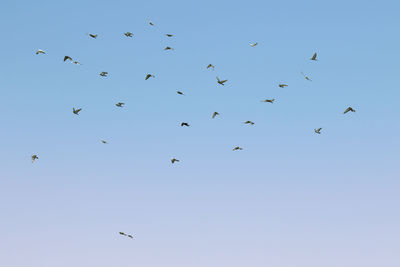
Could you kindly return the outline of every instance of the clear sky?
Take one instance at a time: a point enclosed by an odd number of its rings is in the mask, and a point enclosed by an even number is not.
[[[176,1],[31,1],[5,0],[0,2],[0,128],[0,266],[15,267],[132,267],[218,267],[222,266],[283,267],[398,267],[400,263],[400,217],[398,209],[400,203],[399,78],[400,68],[399,1]],[[65,54],[80,62],[81,66],[62,61]],[[118,231],[134,234],[134,240],[120,236]],[[216,76],[229,81],[223,87],[216,82]],[[355,109],[356,113],[342,114],[349,105]],[[72,113],[72,107],[83,109],[78,117]],[[314,52],[318,52],[318,62],[308,60]],[[40,158],[32,165],[30,157],[35,153]],[[155,79],[144,80],[146,73],[155,74]],[[260,102],[267,98],[276,98],[273,104]],[[127,30],[135,34],[132,39],[123,35]],[[46,51],[46,55],[35,55],[37,48]],[[312,82],[306,81],[300,72],[310,75]],[[314,128],[323,127],[321,135],[314,134]],[[217,111],[222,115],[211,120],[213,111]],[[116,102],[126,102],[123,108],[115,107]],[[179,163],[170,164],[171,157],[180,159]],[[88,33],[99,34],[97,39],[89,38]],[[108,77],[99,77],[101,71],[108,71]],[[242,124],[247,120],[255,121],[253,126]],[[180,127],[182,121],[190,123],[191,127]],[[163,51],[166,46],[174,47],[175,51]],[[242,151],[231,151],[236,146],[244,147]],[[278,88],[279,83],[289,84],[287,88]],[[205,69],[210,62],[216,70]],[[259,42],[255,48],[249,42]]]

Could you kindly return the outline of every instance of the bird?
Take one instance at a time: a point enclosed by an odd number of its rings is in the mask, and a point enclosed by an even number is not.
[[[99,75],[103,77],[107,77],[108,73],[109,72],[101,72]]]
[[[78,65],[83,65],[81,63],[77,61],[73,61],[72,63]]]
[[[36,52],[36,55],[41,54],[46,54],[44,50],[40,49],[39,48]]]
[[[313,81],[311,79],[302,72],[301,73],[304,77],[306,80],[311,81]]]
[[[182,126],[190,127],[188,126],[191,126],[187,123],[186,122],[182,122],[181,125]]]
[[[168,37],[173,37],[173,34],[164,34]]]
[[[128,235],[123,232],[119,232],[120,235],[126,236]]]
[[[314,53],[312,57],[311,56],[310,60],[317,61],[317,53]]]
[[[71,57],[67,56],[64,56],[64,61],[63,59],[64,63],[66,60],[70,60],[72,62],[73,61]]]
[[[181,161],[175,158],[172,158],[171,161],[172,165],[173,164],[176,162],[180,162]]]
[[[126,103],[120,102],[116,103],[118,104],[114,104],[118,107],[124,107],[122,106]]]
[[[257,46],[258,45],[257,41],[256,43],[250,43],[250,46],[253,47]]]
[[[287,87],[289,85],[285,84],[279,84],[278,86],[281,88]]]
[[[218,115],[221,115],[217,112],[214,112],[212,116],[212,120],[213,119]]]
[[[123,34],[127,37],[133,37],[133,33],[129,32],[127,32]]]
[[[260,101],[263,102],[273,103],[275,99],[266,99],[264,100]]]
[[[212,64],[208,64],[207,69],[212,68],[213,71],[215,68]]]
[[[149,19],[148,22],[151,26],[155,26],[154,22],[153,24]]]
[[[244,149],[238,146],[237,146],[233,148],[233,151],[242,150]]]
[[[179,91],[177,91],[177,94],[182,95],[184,95],[183,92]]]
[[[38,159],[39,159],[37,155],[35,154],[31,156],[32,163],[36,162],[34,161]]]
[[[133,239],[133,236],[129,234],[126,236],[130,238]]]
[[[107,143],[105,140],[101,140],[101,141],[103,144],[107,144]]]
[[[174,50],[174,48],[167,46],[167,47],[163,49],[165,50]]]
[[[243,123],[246,124],[254,125],[254,122],[250,121],[246,121],[246,122]]]
[[[354,112],[356,111],[351,107],[348,107],[344,112],[344,114],[348,113],[349,111]]]
[[[321,133],[320,131],[323,129],[321,128],[317,128],[319,129],[314,129],[314,132],[318,134],[322,134]]]
[[[94,39],[96,39],[98,35],[99,34],[87,34]]]
[[[82,109],[81,108],[77,109],[73,108],[73,113],[77,115],[79,115],[79,113]]]
[[[147,74],[145,78],[145,80],[148,80],[150,77],[155,78],[155,76],[151,74]]]
[[[227,80],[220,80],[217,76],[216,78],[218,83],[222,85],[224,85],[225,82],[227,82]]]

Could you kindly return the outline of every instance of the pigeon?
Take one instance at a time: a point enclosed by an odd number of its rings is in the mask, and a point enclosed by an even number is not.
[[[177,94],[182,95],[184,95],[183,92],[179,91],[177,91]]]
[[[122,106],[126,103],[120,102],[116,103],[118,104],[114,104],[118,107],[124,107]]]
[[[31,156],[32,163],[36,162],[34,161],[38,159],[38,156],[35,154]]]
[[[167,46],[167,47],[163,49],[165,50],[174,50],[174,48]]]
[[[182,122],[181,125],[182,126],[190,127],[188,126],[191,126],[187,123],[186,122]]]
[[[317,61],[317,53],[314,53],[312,57],[311,56],[310,60]]]
[[[279,84],[278,86],[281,88],[287,87],[289,85],[285,84]]]
[[[216,78],[218,83],[222,85],[224,85],[225,82],[227,82],[227,80],[220,80],[217,76]]]
[[[313,81],[311,79],[302,72],[301,73],[304,77],[306,80],[311,81]]]
[[[38,49],[36,53],[36,55],[41,54],[46,54],[44,50]]]
[[[258,45],[257,41],[256,43],[250,43],[250,46],[253,47],[257,46]]]
[[[180,162],[181,161],[175,158],[172,158],[171,161],[172,165],[173,164],[176,162]]]
[[[215,68],[212,64],[208,64],[207,69],[212,68],[213,71]]]
[[[264,102],[273,103],[275,99],[266,99],[262,101],[260,102]]]
[[[129,32],[127,32],[123,34],[127,37],[133,37],[133,33]]]
[[[87,34],[94,39],[96,39],[98,35],[99,34]]]
[[[217,115],[221,115],[217,112],[214,112],[212,116],[213,120]]]
[[[73,61],[71,57],[67,56],[65,56],[63,61],[65,62],[66,60],[70,60],[72,62]]]
[[[151,74],[147,74],[145,78],[145,80],[148,80],[150,77],[155,78],[155,76]]]
[[[173,37],[173,35],[171,34],[164,34],[168,37]]]
[[[81,108],[77,109],[73,108],[73,113],[77,115],[79,115],[79,113],[82,109]]]
[[[108,73],[109,72],[101,72],[99,75],[103,77],[107,77]]]
[[[344,112],[344,114],[348,113],[349,111],[354,112],[356,111],[351,107],[348,107]]]
[[[105,140],[101,140],[101,141],[103,144],[107,144],[107,143]]]
[[[320,134],[322,133],[320,131],[323,129],[321,128],[317,128],[319,129],[314,129],[315,133]]]
[[[242,150],[244,149],[238,146],[237,146],[233,148],[233,151]]]
[[[254,122],[250,121],[246,121],[246,122],[243,123],[246,124],[254,125]]]

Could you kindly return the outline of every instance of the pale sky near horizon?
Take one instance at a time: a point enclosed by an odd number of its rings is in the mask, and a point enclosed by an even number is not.
[[[176,1],[17,1],[5,0],[0,3],[1,54],[0,79],[0,266],[15,267],[115,267],[145,266],[198,267],[202,266],[303,267],[398,267],[400,263],[400,217],[398,212],[400,183],[399,98],[398,79],[400,70],[399,1]],[[79,66],[62,61],[67,55],[83,64]],[[224,86],[217,84],[216,76],[228,80]],[[133,234],[134,239],[119,236],[119,231]],[[349,105],[355,109],[356,113],[342,114]],[[72,107],[83,109],[78,117],[72,113]],[[318,62],[309,61],[314,52],[318,52]],[[154,73],[155,79],[144,80],[146,73]],[[40,158],[32,165],[30,157],[35,153]],[[260,102],[268,98],[275,98],[274,104]],[[306,81],[300,72],[310,75],[312,82]],[[38,48],[46,51],[46,55],[35,55]],[[314,134],[314,128],[323,127],[320,135]],[[132,39],[123,35],[127,30],[134,34]],[[171,165],[171,157],[179,158],[180,162]],[[126,102],[123,108],[115,107],[116,102]],[[218,111],[221,115],[211,120],[213,111]],[[88,33],[99,34],[97,39],[89,38]],[[108,71],[108,77],[99,77],[101,71]],[[248,120],[256,122],[253,126],[242,124]],[[163,51],[166,46],[174,47],[175,51]],[[180,122],[188,122],[191,127],[181,127]],[[244,147],[242,151],[231,151],[236,146]],[[278,88],[279,83],[289,84],[287,88]],[[216,70],[205,69],[210,62]],[[248,44],[258,42],[255,48]]]

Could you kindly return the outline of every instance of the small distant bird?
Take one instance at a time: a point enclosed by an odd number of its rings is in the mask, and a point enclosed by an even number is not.
[[[129,234],[126,236],[130,238],[133,239],[133,236]]]
[[[182,122],[181,125],[182,126],[190,127],[188,126],[191,126],[187,123],[186,122]]]
[[[118,104],[114,104],[118,107],[124,107],[122,106],[126,103],[120,102],[116,103]]]
[[[244,149],[238,146],[237,146],[233,148],[233,151],[242,150]]]
[[[212,116],[213,120],[217,115],[221,115],[217,112],[214,112]]]
[[[151,26],[155,26],[154,22],[153,24],[149,19],[148,22]]]
[[[123,34],[127,37],[133,37],[133,33],[129,32],[127,32]]]
[[[120,235],[126,236],[128,235],[123,232],[119,232]]]
[[[301,73],[304,77],[306,80],[311,81],[313,81],[311,79],[302,72]]]
[[[262,101],[260,102],[264,102],[273,103],[275,99],[266,99]]]
[[[38,156],[35,154],[31,156],[32,163],[36,162],[34,161],[38,159]]]
[[[314,53],[312,57],[311,56],[310,60],[317,61],[317,53]]]
[[[174,50],[174,48],[167,46],[167,47],[163,49],[165,50]]]
[[[173,34],[166,34],[167,37],[173,37]]]
[[[72,63],[78,65],[83,65],[81,63],[77,61],[73,61]]]
[[[354,112],[356,111],[351,107],[348,107],[344,112],[344,114],[348,113],[349,111]]]
[[[183,92],[179,91],[177,91],[177,94],[182,95],[184,95]]]
[[[287,87],[289,85],[285,84],[279,84],[278,86],[281,88]]]
[[[173,164],[176,162],[180,162],[181,161],[175,158],[172,158],[171,161],[172,165]]]
[[[99,75],[103,77],[107,77],[108,73],[109,72],[101,72]]]
[[[254,125],[254,122],[250,121],[246,121],[246,122],[243,123],[246,124]]]
[[[36,53],[36,55],[41,54],[46,54],[44,50],[38,49]]]
[[[256,43],[250,43],[250,46],[253,47],[257,46],[258,45],[257,41]]]
[[[82,109],[81,108],[77,109],[73,108],[73,113],[77,115],[79,115],[79,113]]]
[[[320,134],[322,133],[320,131],[323,129],[321,128],[317,128],[319,129],[314,129],[315,133]]]
[[[222,85],[224,85],[225,82],[227,82],[227,80],[220,80],[217,76],[216,78],[218,83]]]
[[[150,77],[155,78],[155,76],[151,74],[147,74],[145,78],[145,80],[148,80]]]
[[[101,141],[103,144],[107,144],[107,143],[105,140],[101,140]]]
[[[98,34],[88,34],[89,36],[95,39],[97,38]]]
[[[212,68],[213,71],[215,68],[212,64],[208,64],[207,69]]]
[[[65,62],[66,60],[70,60],[72,63],[72,58],[68,56],[65,56],[63,61]]]

